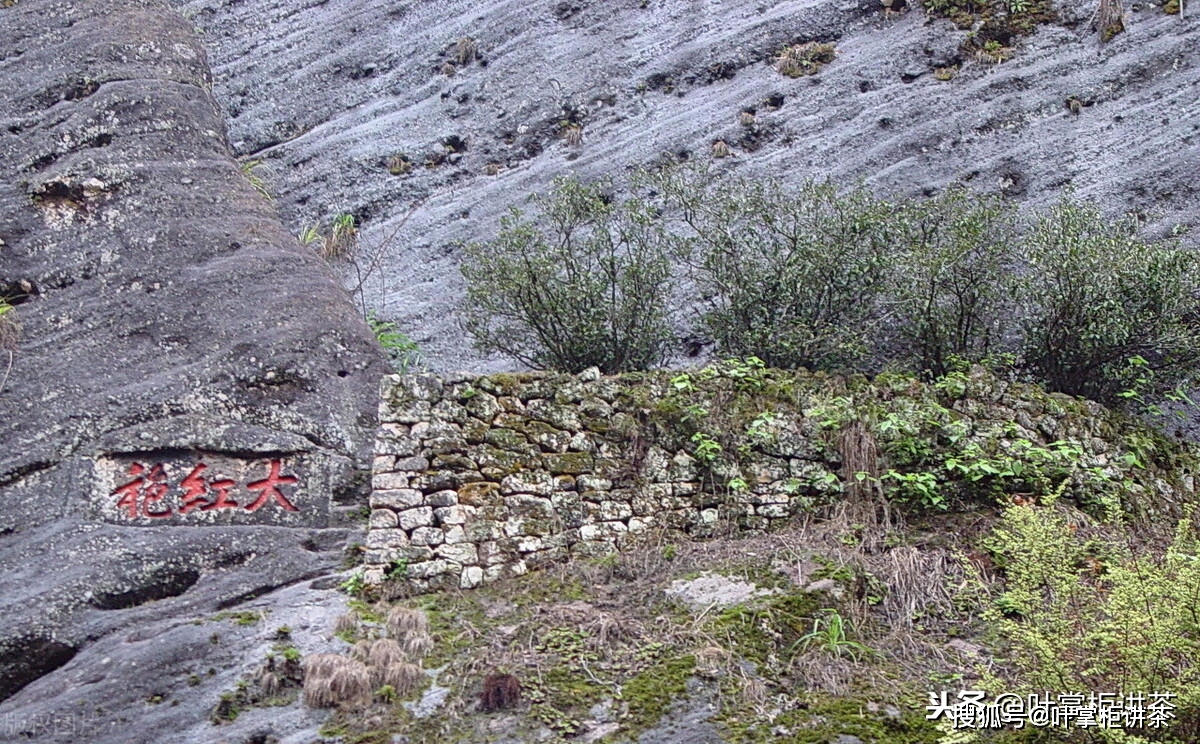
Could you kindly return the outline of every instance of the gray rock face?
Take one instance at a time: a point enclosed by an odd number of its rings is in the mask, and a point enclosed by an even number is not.
[[[264,159],[285,221],[294,229],[344,211],[363,218],[367,245],[387,244],[384,264],[369,286],[376,300],[423,346],[434,368],[494,371],[509,363],[475,355],[455,323],[455,307],[462,294],[457,243],[494,236],[499,216],[530,192],[544,192],[559,174],[620,177],[627,166],[649,164],[665,153],[707,161],[716,139],[728,143],[732,155],[714,165],[749,177],[776,176],[788,181],[828,175],[847,185],[861,178],[884,197],[929,194],[957,180],[985,192],[1002,192],[1029,205],[1046,204],[1070,186],[1114,215],[1129,210],[1145,215],[1154,234],[1200,222],[1197,85],[1200,81],[1200,16],[1167,16],[1153,3],[1132,3],[1125,32],[1103,46],[1088,25],[1095,0],[1062,0],[1054,4],[1063,21],[1018,42],[1014,58],[999,65],[977,60],[959,49],[966,35],[946,20],[928,20],[916,2],[904,13],[887,12],[877,0],[580,0],[460,0],[380,3],[369,0],[173,0],[203,33],[213,63],[215,96],[226,113],[235,149]],[[836,42],[837,58],[817,75],[790,79],[773,70],[769,59],[787,44],[810,39]],[[477,42],[477,58],[460,65],[455,42],[466,36]],[[412,161],[412,171],[393,176],[387,162],[400,154]],[[938,80],[937,68],[961,67],[952,81]],[[753,126],[744,126],[739,115],[749,108],[755,111]],[[583,140],[576,146],[567,129],[579,124]]]
[[[256,598],[260,609],[272,610],[276,590],[310,591],[313,604],[338,597],[293,585],[337,570],[347,533],[330,498],[349,500],[363,493],[383,361],[371,335],[326,263],[299,246],[233,161],[220,111],[213,101],[206,53],[188,24],[161,2],[22,0],[0,12],[0,170],[0,294],[14,303],[24,331],[0,398],[0,740],[161,742],[166,721],[202,723],[262,639],[246,631],[215,645],[191,623]],[[174,741],[213,741],[212,730],[169,738]]]

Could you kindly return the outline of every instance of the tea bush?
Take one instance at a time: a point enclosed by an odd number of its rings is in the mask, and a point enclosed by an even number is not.
[[[481,350],[502,353],[533,367],[577,371],[593,365],[608,373],[644,369],[663,363],[674,342],[670,304],[673,281],[686,278],[694,295],[698,324],[719,357],[756,357],[772,367],[838,371],[889,366],[939,377],[972,363],[1006,358],[1008,369],[1057,391],[1113,404],[1128,400],[1151,408],[1150,399],[1175,396],[1194,381],[1200,360],[1200,267],[1178,243],[1145,241],[1131,220],[1108,221],[1096,206],[1067,197],[1047,210],[1022,217],[1004,200],[953,187],[928,200],[889,204],[860,187],[842,192],[831,183],[810,180],[792,188],[776,182],[717,177],[711,172],[672,168],[637,175],[634,185],[656,200],[608,198],[603,187],[560,178],[551,194],[533,199],[538,212],[530,217],[513,208],[494,241],[468,246],[462,270],[468,286],[463,321]]]
[[[1030,311],[1023,320],[1023,361],[1052,390],[1112,403],[1140,380],[1150,383],[1151,394],[1161,394],[1193,381],[1200,358],[1200,270],[1192,253],[1171,242],[1152,243],[1138,238],[1136,225],[1131,220],[1107,221],[1094,205],[1064,199],[1037,218],[1024,242],[1023,252],[1028,268],[1020,282],[1021,300]],[[1145,362],[1136,366],[1129,363],[1135,356]]]
[[[531,218],[515,207],[502,221],[499,237],[489,242],[468,245],[461,269],[467,284],[467,296],[462,314],[464,326],[482,351],[502,353],[535,368],[548,368],[577,372],[595,365],[607,373],[646,369],[662,363],[673,340],[669,313],[670,269],[666,241],[654,225],[651,212],[643,202],[633,199],[619,203],[607,197],[601,186],[564,178],[557,180],[552,194],[532,199],[537,211]]]
[[[808,181],[792,191],[775,182],[724,181],[691,173],[678,173],[661,181],[668,202],[681,214],[681,246],[704,306],[701,322],[723,357],[758,357],[770,367],[832,369],[849,367],[865,358],[879,324],[878,304],[886,284],[891,227],[890,208],[860,187],[842,195],[831,182]]]

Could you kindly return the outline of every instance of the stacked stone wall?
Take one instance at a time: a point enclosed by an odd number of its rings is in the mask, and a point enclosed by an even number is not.
[[[574,557],[601,558],[654,534],[675,540],[768,530],[799,513],[841,498],[885,491],[888,498],[925,510],[993,504],[1006,493],[1018,499],[1066,498],[1098,513],[1121,509],[1172,523],[1194,492],[1195,449],[1168,440],[1138,420],[1029,385],[1002,381],[979,368],[929,384],[899,375],[841,377],[774,370],[729,361],[700,370],[619,375],[508,374],[479,377],[392,376],[383,385],[364,578],[369,584],[397,578],[413,591],[476,586]]]
[[[664,378],[631,376],[602,377],[593,370],[579,376],[535,374],[443,378],[430,375],[392,376],[384,382],[376,451],[365,578],[374,584],[389,576],[406,578],[417,591],[455,586],[467,588],[573,557],[600,557],[626,547],[648,533],[667,530],[689,537],[710,537],[722,531],[762,531],[791,516],[808,501],[795,484],[817,482],[826,471],[821,455],[804,436],[782,437],[776,452],[756,459],[745,487],[729,488],[729,481],[744,472],[727,473],[698,461],[691,443],[668,446],[647,439],[645,422]]]

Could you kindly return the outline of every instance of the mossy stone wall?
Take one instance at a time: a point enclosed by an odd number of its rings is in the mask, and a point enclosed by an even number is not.
[[[599,558],[666,530],[673,540],[767,530],[801,512],[870,489],[914,509],[968,508],[1000,498],[1072,498],[1085,507],[1148,514],[1186,501],[1193,487],[1190,451],[1137,422],[1089,402],[1046,393],[1034,386],[1002,381],[980,369],[929,384],[898,375],[840,377],[723,363],[701,370],[602,376],[593,369],[578,375],[539,373],[457,376],[411,375],[386,377],[382,392],[363,579],[370,584],[399,579],[417,592],[478,585],[573,557]],[[846,431],[855,431],[858,444],[847,447]]]

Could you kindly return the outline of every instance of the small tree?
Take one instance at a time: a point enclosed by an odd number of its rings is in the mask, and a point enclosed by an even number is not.
[[[501,222],[500,234],[494,241],[468,245],[461,269],[467,284],[467,296],[462,311],[463,324],[482,351],[503,353],[533,367],[577,372],[595,365],[607,373],[646,369],[663,362],[673,339],[669,315],[670,265],[664,240],[646,204],[634,199],[618,203],[607,198],[601,187],[566,178],[557,180],[552,194],[532,199],[539,212],[532,220],[516,207]]]
[[[898,214],[896,237],[897,264],[892,291],[901,355],[924,371],[940,377],[948,372],[955,359],[976,362],[1001,348],[1005,330],[1005,318],[1009,315],[1012,285],[1010,279],[1017,243],[1015,210],[999,198],[978,195],[956,187],[925,201],[904,206]]]
[[[1193,382],[1200,359],[1200,275],[1194,255],[1172,242],[1146,242],[1137,237],[1137,227],[1131,220],[1108,222],[1094,205],[1064,199],[1040,217],[1024,244],[1028,269],[1021,280],[1023,300],[1029,311],[1024,320],[1024,361],[1053,390],[1110,403],[1119,401],[1122,392],[1149,380],[1153,389],[1144,392],[1163,393]]]
[[[664,177],[664,193],[681,211],[681,218],[688,229],[684,244],[702,300],[708,306],[702,317],[722,356],[757,357],[774,367],[836,368],[852,364],[864,356],[879,318],[879,296],[884,287],[887,263],[889,207],[860,188],[841,196],[831,183],[808,181],[791,193],[777,183],[727,182],[720,184],[706,177],[679,173]]]

